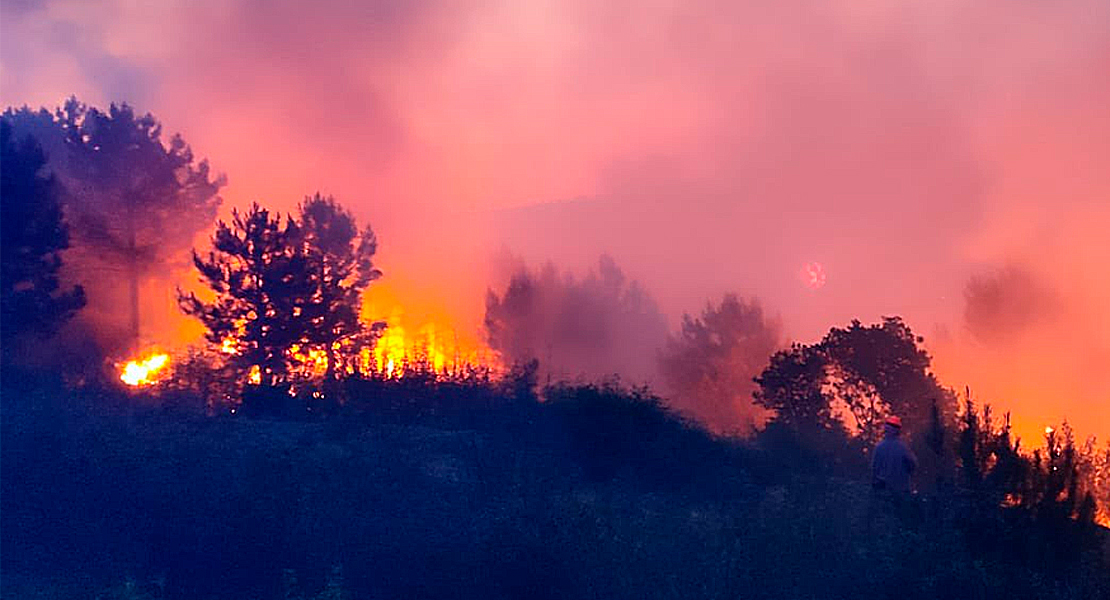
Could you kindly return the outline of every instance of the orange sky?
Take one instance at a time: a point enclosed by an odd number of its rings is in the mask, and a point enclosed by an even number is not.
[[[943,380],[1014,411],[1026,436],[1066,416],[1082,430],[1110,437],[1110,241],[1110,4],[1104,0],[879,2],[790,0],[745,3],[717,0],[627,2],[482,0],[393,2],[206,0],[4,0],[0,22],[0,99],[6,105],[55,105],[72,93],[95,105],[122,99],[156,115],[229,177],[228,207],[256,200],[285,209],[315,190],[333,194],[374,225],[382,242],[380,266],[403,287],[442,297],[468,330],[478,326],[492,256],[504,247],[534,262],[547,259],[580,270],[606,251],[647,286],[673,318],[728,290],[760,296],[796,340],[813,341],[831,326],[898,313],[927,338]],[[963,288],[970,275],[1018,267],[1053,298],[1036,316],[990,344],[971,336],[963,320]],[[814,292],[798,282],[797,271],[810,260],[824,264],[828,284]]]

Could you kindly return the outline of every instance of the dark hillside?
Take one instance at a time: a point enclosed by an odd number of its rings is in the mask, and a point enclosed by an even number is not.
[[[563,386],[547,390],[547,401],[487,386],[482,393],[432,385],[423,389],[433,412],[407,410],[400,399],[415,390],[378,384],[329,417],[212,417],[153,408],[133,409],[137,400],[106,391],[23,388],[9,381],[3,394],[2,557],[4,598],[618,598],[940,598],[1093,598],[1108,591],[1106,552],[1081,551],[1049,571],[1030,567],[1027,556],[970,546],[955,505],[925,500],[909,518],[880,508],[868,522],[869,492],[862,479],[785,472],[767,468],[768,449],[718,440],[670,415],[648,394],[608,388]],[[482,419],[466,418],[458,403],[478,397]]]

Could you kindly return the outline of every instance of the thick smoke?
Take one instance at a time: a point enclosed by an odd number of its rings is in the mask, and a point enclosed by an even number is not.
[[[1110,78],[1110,4],[1106,0],[814,2],[520,2],[501,0],[348,3],[240,0],[220,3],[45,0],[4,5],[0,28],[0,98],[6,104],[53,105],[73,93],[94,104],[123,99],[155,114],[229,174],[228,207],[258,200],[286,209],[312,190],[334,194],[380,232],[385,278],[403,273],[438,289],[474,327],[480,326],[487,254],[505,243],[533,265],[549,259],[578,273],[606,252],[645,286],[671,320],[734,288],[754,293],[781,315],[787,337],[813,342],[833,324],[899,314],[918,331],[948,328],[949,340],[928,340],[941,379],[1012,410],[1027,434],[1068,415],[1081,431],[1110,431],[1108,380],[1099,366],[1110,362],[1106,227],[1110,219]],[[1032,323],[1016,342],[986,344],[964,328],[963,288],[970,277],[1018,263],[1056,296],[1056,328]],[[821,262],[829,278],[820,290],[806,289],[794,275],[809,262]]]
[[[652,299],[636,281],[629,281],[610,257],[602,255],[596,268],[580,279],[569,273],[560,273],[551,262],[537,272],[521,267],[512,276],[505,290],[500,294],[491,290],[488,294],[485,322],[490,346],[514,364],[538,359],[543,376],[555,379],[583,378],[595,381],[619,376],[627,382],[645,383],[655,375],[655,356],[666,341],[667,331],[666,320]]]
[[[1032,274],[1019,267],[1011,266],[992,273],[972,277],[968,282],[964,292],[965,298],[964,323],[975,339],[985,344],[1004,344],[1017,338],[1039,324],[1055,321],[1059,304],[1052,292],[1034,278]]]
[[[725,433],[746,433],[762,425],[767,413],[752,402],[756,386],[754,380],[767,366],[771,355],[783,346],[780,322],[765,315],[758,300],[741,299],[734,294],[726,294],[719,303],[708,303],[699,316],[684,315],[679,333],[671,337],[660,357],[659,365],[663,386],[673,407],[707,424],[714,431]]]

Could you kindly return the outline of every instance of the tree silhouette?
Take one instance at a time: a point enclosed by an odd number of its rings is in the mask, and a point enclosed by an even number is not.
[[[333,198],[316,194],[299,206],[301,232],[306,253],[308,272],[312,293],[303,311],[310,328],[305,342],[325,353],[327,379],[336,379],[339,368],[354,366],[341,364],[343,360],[352,356],[352,352],[344,352],[344,346],[358,341],[366,332],[359,318],[362,292],[370,283],[381,276],[381,272],[373,267],[372,258],[377,248],[377,238],[369,227],[359,230],[352,214],[337,204]],[[377,323],[375,331],[382,326]]]
[[[221,201],[218,192],[227,179],[211,174],[207,161],[196,162],[190,148],[178,134],[163,142],[161,124],[150,114],[138,116],[128,104],[111,104],[106,112],[72,99],[54,113],[26,109],[6,111],[5,116],[12,120],[17,131],[35,136],[50,153],[49,166],[68,191],[63,200],[68,220],[72,223],[75,246],[92,268],[111,268],[123,270],[128,281],[129,329],[130,344],[137,347],[140,337],[140,280],[154,273],[162,272],[184,261],[197,233],[210,224]]]
[[[926,351],[918,346],[925,340],[917,335],[898,317],[887,317],[879,324],[865,326],[854,320],[846,329],[833,328],[820,343],[821,350],[828,358],[832,386],[837,400],[845,404],[853,416],[856,432],[873,441],[881,435],[882,422],[888,414],[896,414],[907,420],[913,428],[923,430],[930,421],[932,406],[936,402],[942,415],[955,415],[955,394],[941,386],[930,370],[931,359]]]
[[[930,426],[934,403],[944,419],[951,419],[955,412],[955,395],[942,387],[930,371],[930,357],[918,344],[924,341],[898,318],[893,316],[876,325],[865,326],[855,320],[846,328],[834,328],[817,344],[796,346],[772,357],[771,363],[758,378],[757,403],[775,411],[778,420],[825,426],[830,418],[847,417],[854,433],[871,442],[880,436],[882,422],[888,414],[897,414],[907,420],[909,428],[923,430]]]
[[[54,177],[41,174],[47,159],[39,146],[31,137],[18,142],[14,139],[10,121],[5,117],[0,120],[0,208],[2,233],[0,239],[0,303],[2,307],[1,325],[3,350],[6,355],[14,351],[13,342],[23,334],[50,335],[86,303],[82,286],[75,286],[67,291],[59,291],[58,270],[62,263],[61,252],[69,247],[68,231],[62,217],[60,202],[61,188]]]
[[[233,357],[241,373],[257,369],[259,384],[274,385],[292,380],[294,367],[303,366],[311,349],[321,351],[326,360],[326,377],[337,378],[342,361],[350,362],[352,345],[377,332],[379,326],[365,327],[358,318],[361,291],[381,273],[372,266],[372,257],[376,250],[376,239],[370,228],[359,230],[352,215],[331,199],[315,195],[299,206],[298,217],[273,215],[255,203],[245,214],[234,210],[231,224],[220,221],[212,239],[213,249],[205,258],[194,252],[194,262],[203,282],[215,295],[213,302],[204,302],[192,293],[178,295],[183,312],[199,318],[207,329],[206,339]]]
[[[759,424],[763,419],[752,399],[755,386],[752,380],[766,363],[768,357],[779,347],[781,336],[778,323],[766,319],[761,306],[754,300],[742,300],[734,294],[726,294],[718,304],[709,303],[698,318],[684,315],[680,333],[670,338],[660,357],[660,369],[664,384],[678,409],[690,414],[720,432],[734,431]]]
[[[769,364],[755,380],[758,387],[753,397],[757,404],[775,413],[774,421],[795,430],[806,431],[817,429],[836,429],[841,427],[834,414],[824,388],[826,377],[827,359],[818,347],[795,344],[786,350],[782,350],[772,355]]]
[[[990,552],[1005,554],[1028,561],[1028,565],[1060,572],[1083,557],[1101,554],[1104,543],[1096,532],[1095,520],[1099,510],[1097,474],[1091,470],[1098,458],[1093,439],[1084,447],[1077,446],[1072,428],[1065,422],[1059,429],[1047,428],[1042,446],[1029,453],[1021,452],[1019,440],[1012,439],[1009,414],[997,425],[988,405],[978,410],[968,395],[959,421],[957,486],[961,489],[955,522],[963,529],[968,545],[981,555]]]

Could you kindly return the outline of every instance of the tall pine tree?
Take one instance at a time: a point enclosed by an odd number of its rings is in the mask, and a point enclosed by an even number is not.
[[[127,104],[112,104],[104,111],[71,98],[57,111],[8,110],[4,115],[20,135],[33,135],[48,152],[48,167],[67,190],[61,201],[72,228],[75,256],[86,272],[112,271],[122,273],[127,284],[127,299],[116,298],[116,286],[91,286],[90,297],[103,313],[115,313],[120,305],[127,306],[127,344],[134,352],[141,341],[140,282],[178,265],[185,265],[196,234],[209,226],[221,201],[218,192],[227,180],[212,173],[206,160],[196,161],[190,148],[178,134],[163,140],[161,124],[150,114],[139,115]]]
[[[61,254],[69,245],[68,230],[63,220],[60,202],[61,189],[55,178],[43,174],[46,158],[39,145],[29,138],[18,141],[14,138],[9,120],[5,117],[0,122],[0,224],[0,295],[2,343],[5,359],[16,349],[16,340],[28,334],[46,336],[51,334],[85,304],[84,290],[79,286],[62,291],[57,272],[62,264]]]

